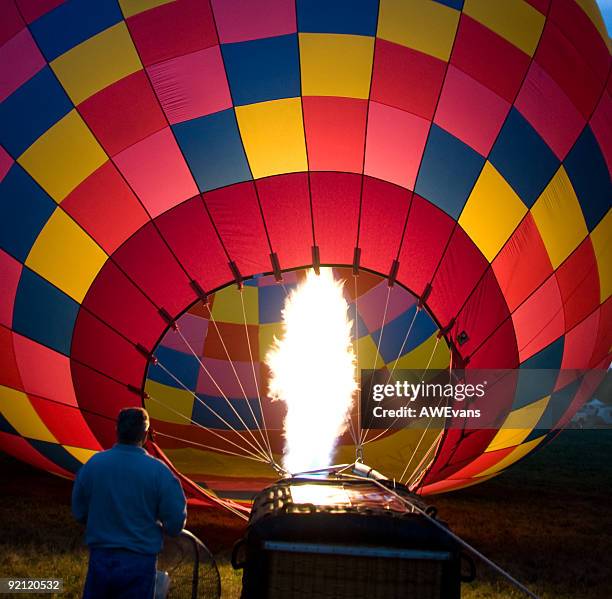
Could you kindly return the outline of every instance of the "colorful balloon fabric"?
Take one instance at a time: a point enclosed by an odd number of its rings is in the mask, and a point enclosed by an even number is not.
[[[611,211],[612,111],[609,38],[594,0],[135,0],[3,0],[0,15],[0,449],[38,467],[69,478],[95,452],[114,443],[114,420],[120,407],[145,405],[152,411],[160,445],[183,472],[221,495],[242,499],[276,475],[269,466],[249,458],[244,439],[264,441],[246,417],[260,406],[250,369],[261,369],[260,349],[275,329],[284,290],[269,273],[285,271],[285,285],[295,284],[298,271],[315,263],[337,267],[357,308],[360,342],[378,366],[393,364],[398,343],[377,342],[390,275],[396,312],[386,320],[399,340],[420,297],[422,334],[404,355],[425,366],[440,332],[439,368],[452,361],[470,368],[608,368],[612,342],[612,215]],[[554,384],[538,398],[509,397],[501,420],[529,412],[529,424],[509,434],[502,430],[450,431],[424,445],[436,444],[420,483],[423,494],[459,488],[494,476],[553,437],[593,391],[581,378]],[[419,438],[401,429],[364,446],[365,461],[393,477],[403,472]],[[171,326],[175,323],[222,383],[244,425],[218,391],[201,382],[200,364]],[[279,409],[262,391],[261,421],[268,414],[274,454],[280,455]],[[552,428],[541,428],[552,397],[565,406]],[[233,364],[248,388],[236,390]],[[338,457],[349,457],[350,443],[343,438]],[[160,367],[166,364],[197,400]],[[202,404],[223,411],[224,423]],[[355,294],[352,266],[360,266]],[[233,283],[246,280],[242,296]],[[205,298],[222,333],[216,332]],[[251,353],[243,353],[248,331]]]

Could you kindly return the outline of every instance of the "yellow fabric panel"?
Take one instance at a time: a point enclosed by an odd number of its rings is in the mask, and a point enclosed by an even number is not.
[[[150,417],[162,421],[185,425],[188,425],[193,413],[193,407],[195,400],[193,394],[183,389],[169,386],[147,379],[145,387],[145,391],[155,399],[145,399],[145,406],[149,413]]]
[[[82,463],[86,463],[91,457],[97,453],[97,451],[78,447],[63,445],[64,449],[70,453],[75,458]]]
[[[460,15],[458,11],[442,4],[431,0],[381,0],[380,4],[377,36],[383,39],[406,46],[438,58],[444,61],[448,61],[452,47]]]
[[[307,160],[300,98],[290,98],[237,107],[235,109],[242,138],[253,176],[259,178],[277,174],[302,171],[307,171]]]
[[[192,475],[225,476],[248,479],[258,477],[278,480],[278,475],[268,464],[246,457],[241,457],[202,449],[186,448],[184,449],[168,449],[164,451],[166,455],[177,469],[188,476]],[[280,464],[282,457],[275,454],[275,460]],[[227,488],[231,488],[231,482],[227,482]],[[236,447],[236,452],[240,451]]]
[[[560,265],[588,234],[585,220],[576,195],[565,169],[561,166],[549,184],[532,207],[531,211],[551,261],[552,265],[555,269]]]
[[[109,159],[76,111],[73,110],[49,129],[20,156],[18,161],[47,192],[56,202],[60,202],[81,182]]]
[[[608,49],[612,49],[612,42],[610,39],[605,23],[598,5],[597,4],[596,0],[576,0],[577,3],[587,15],[598,30],[603,40],[607,43]]]
[[[381,355],[377,351],[377,345],[370,335],[366,335],[353,342],[353,349],[358,357],[358,364],[359,368],[364,369],[382,368],[384,365],[384,361]],[[374,363],[376,358],[376,365]]]
[[[511,412],[506,419],[501,428],[491,442],[485,452],[490,452],[520,445],[532,431],[540,419],[550,400],[550,395],[539,400]]]
[[[479,478],[498,473],[505,469],[525,456],[544,440],[545,436],[544,435],[518,446],[505,457],[493,466],[478,474],[475,478]]]
[[[26,265],[56,286],[79,303],[83,300],[92,282],[108,258],[106,254],[63,210],[57,208],[45,225],[35,242],[26,260]]]
[[[283,325],[280,323],[271,323],[267,324],[261,324],[258,331],[259,337],[259,354],[262,359],[271,347],[273,343],[274,338],[280,339],[283,334]]]
[[[123,14],[126,19],[134,15],[158,6],[169,3],[175,0],[118,0]]]
[[[245,285],[241,292],[234,286],[229,286],[216,293],[212,309],[212,316],[218,322],[229,322],[244,325],[245,320],[242,309],[241,293],[243,297],[247,324],[257,325],[259,320],[258,288]]]
[[[302,90],[303,96],[335,96],[367,99],[369,95],[374,46],[374,38],[354,35],[299,33]]]
[[[497,170],[487,161],[461,214],[459,223],[475,243],[490,263],[508,239],[527,211],[526,206]]]
[[[0,385],[0,412],[16,431],[24,437],[31,439],[57,443],[57,439],[52,434],[41,419],[29,400],[26,394],[20,391],[4,386]]]
[[[398,359],[388,363],[387,366],[391,369],[416,369],[421,368],[425,369],[434,349],[436,343],[437,333],[433,333],[431,337],[408,353]],[[450,358],[450,352],[444,340],[440,340],[431,359],[431,363],[429,367],[431,370],[444,369],[449,366]]]
[[[142,65],[133,44],[125,23],[121,22],[88,39],[55,59],[50,64],[72,101],[77,105],[100,90],[129,75],[141,69]]]
[[[530,56],[534,54],[536,48],[545,23],[545,16],[524,0],[504,0],[500,1],[484,0],[466,0],[463,11],[468,15],[496,33],[517,47]]]
[[[432,425],[427,431],[421,424],[420,428],[408,428],[391,431],[391,433],[372,442],[367,442],[364,448],[364,462],[371,465],[376,464],[376,469],[388,476],[397,480],[404,474],[403,482],[411,476],[427,452],[436,441],[441,429]],[[334,457],[335,463],[351,463],[355,458],[353,445],[339,448]],[[368,433],[366,442],[375,438],[377,431],[373,430]],[[410,463],[409,469],[405,467]]]
[[[603,303],[612,295],[612,210],[608,210],[607,214],[591,233],[591,238],[596,258],[600,284],[600,302]]]

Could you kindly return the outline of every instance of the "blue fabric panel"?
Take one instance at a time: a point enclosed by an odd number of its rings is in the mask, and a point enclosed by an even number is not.
[[[235,183],[248,180],[252,178],[241,140],[233,108],[213,114],[205,116],[172,126],[179,144],[193,173],[200,190],[207,191]]]
[[[284,306],[286,296],[284,288],[278,284],[273,286],[263,286],[259,288],[259,299],[258,303],[259,309],[259,321],[261,324],[268,323],[276,323],[281,321],[281,312]]]
[[[336,0],[332,1],[326,0],[297,0],[297,14],[298,30],[303,32],[351,34],[370,36],[375,36],[377,27],[378,7],[378,0]]]
[[[2,248],[22,262],[25,260],[34,242],[47,221],[57,207],[56,203],[50,198],[26,172],[21,166],[15,163],[0,184],[0,243]]]
[[[51,11],[45,14],[31,24],[30,29],[43,54],[49,62],[85,40],[121,21],[123,16],[116,0],[97,0],[93,2],[89,0],[69,0]]]
[[[512,410],[515,410],[546,397],[553,391],[557,381],[562,359],[564,347],[564,337],[562,337],[522,363],[520,367]]]
[[[485,159],[464,143],[434,124],[431,129],[415,188],[417,193],[439,207],[456,220],[459,216],[464,205],[482,169]]]
[[[491,152],[489,160],[513,188],[527,207],[531,208],[559,167],[559,161],[549,147],[521,114],[514,107],[510,112],[495,144]]]
[[[155,351],[155,355],[167,370],[171,373],[184,385],[191,390],[195,390],[197,382],[200,366],[196,358],[191,354],[181,352],[167,347],[159,346]],[[184,390],[179,383],[168,374],[158,365],[151,365],[148,369],[148,378],[165,385]]]
[[[60,445],[53,443],[38,440],[28,439],[29,443],[40,453],[58,466],[72,473],[76,473],[82,465],[79,461]]]
[[[28,268],[23,268],[15,299],[13,322],[13,330],[61,353],[69,356],[73,330],[79,307],[75,301],[59,290]]]
[[[612,185],[609,172],[604,158],[591,128],[587,125],[566,158],[564,165],[578,198],[589,231],[593,230],[603,217],[612,204]]]
[[[382,339],[379,352],[386,363],[393,361],[398,358],[401,347],[413,318],[416,310],[417,309],[415,305],[392,321],[386,324],[383,329],[380,329],[372,334],[372,338],[377,346],[382,332]],[[437,326],[429,316],[422,311],[416,318],[409,337],[402,351],[402,355],[408,353],[425,341],[437,330]]]
[[[552,394],[551,399],[547,407],[534,429],[524,442],[543,435],[555,428],[559,421],[565,414],[579,389],[583,378],[579,378],[561,389]]]
[[[221,46],[232,98],[235,105],[243,105],[272,100],[299,96],[301,87],[297,34],[287,35],[244,42],[225,44]]]
[[[230,430],[230,427],[225,424],[219,417],[223,418],[230,426],[237,430],[245,430],[245,426],[230,407],[225,398],[199,394],[201,401],[194,401],[192,420],[208,428],[217,429]],[[257,424],[255,424],[251,410],[255,416],[260,427],[262,427],[262,419],[257,398],[249,398],[248,402],[244,399],[228,398],[234,409],[240,416],[249,429],[253,430],[257,430]]]
[[[71,102],[49,67],[46,66],[27,82],[20,87],[0,105],[0,142],[14,158],[18,158],[24,151],[46,131],[70,111],[73,106]]]
[[[20,434],[14,428],[2,414],[0,414],[0,432],[2,432],[12,434]]]
[[[462,10],[464,4],[464,0],[433,0],[436,2],[458,10]]]

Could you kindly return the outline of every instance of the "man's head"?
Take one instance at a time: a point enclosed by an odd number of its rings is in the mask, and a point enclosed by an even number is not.
[[[149,417],[147,411],[143,408],[124,408],[119,413],[117,420],[117,438],[119,443],[123,444],[138,445],[143,446],[149,426]]]

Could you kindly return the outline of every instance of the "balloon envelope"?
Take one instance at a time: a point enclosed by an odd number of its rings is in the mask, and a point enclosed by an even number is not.
[[[163,401],[191,421],[179,425],[176,414],[158,405],[156,418],[168,436],[162,444],[189,476],[232,497],[244,497],[274,474],[266,465],[216,450],[239,437],[201,405],[219,406],[218,397],[184,361],[192,354],[174,346],[168,324],[179,317],[203,357],[213,361],[235,402],[253,400],[252,388],[235,395],[233,363],[252,363],[245,355],[226,357],[220,339],[227,339],[232,351],[244,350],[243,324],[227,286],[241,278],[321,264],[342,267],[361,266],[359,297],[374,293],[370,318],[359,313],[365,355],[388,366],[398,355],[375,336],[383,321],[386,285],[370,273],[397,280],[396,330],[390,337],[399,340],[418,297],[425,306],[418,364],[427,363],[427,346],[442,327],[446,366],[451,345],[456,359],[471,368],[606,369],[612,344],[611,165],[610,41],[594,0],[519,0],[493,3],[483,0],[354,1],[212,0],[31,3],[19,0],[2,4],[0,35],[0,278],[0,449],[63,477],[72,475],[93,453],[114,443],[114,419],[120,407],[143,404],[142,390],[167,385]],[[530,399],[532,422],[512,436],[493,430],[452,431],[439,438],[423,478],[423,492],[445,491],[488,479],[549,440],[593,391],[580,380],[555,382],[545,394]],[[257,277],[245,287],[247,327],[255,348],[275,330],[281,287]],[[366,446],[373,466],[401,473],[416,446],[415,437],[398,430]],[[202,402],[149,367],[152,351],[164,355]],[[554,393],[562,394],[564,410],[545,431],[538,426]],[[222,289],[212,304],[224,333],[214,336],[200,299]],[[502,421],[526,406],[520,397],[510,397],[500,413]],[[201,456],[184,438],[214,447]],[[278,407],[268,403],[271,423]]]

